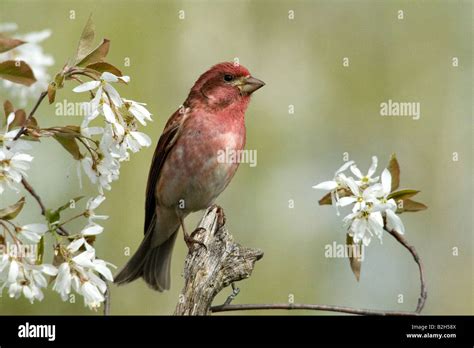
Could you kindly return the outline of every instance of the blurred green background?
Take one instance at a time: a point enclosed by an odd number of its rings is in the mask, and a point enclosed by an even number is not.
[[[146,178],[153,151],[166,119],[180,106],[197,77],[216,62],[231,61],[236,58],[267,85],[255,94],[247,112],[247,148],[258,150],[258,165],[253,168],[244,163],[217,202],[225,208],[229,230],[242,245],[264,249],[265,257],[257,263],[252,277],[237,284],[242,289],[235,303],[259,303],[286,302],[292,294],[296,302],[343,305],[377,309],[414,310],[419,292],[418,271],[410,255],[387,234],[381,244],[375,239],[367,250],[360,281],[356,282],[346,259],[324,258],[324,245],[345,242],[345,230],[332,207],[317,205],[322,192],[311,189],[312,185],[331,178],[346,152],[366,172],[373,154],[379,157],[381,171],[393,151],[397,154],[402,168],[401,187],[421,189],[417,199],[430,206],[426,212],[402,215],[408,240],[416,246],[425,264],[429,295],[424,314],[473,314],[472,153],[472,1],[103,1],[0,1],[0,22],[17,22],[21,33],[50,28],[54,34],[42,44],[46,52],[55,56],[56,64],[48,72],[56,73],[74,52],[81,30],[91,12],[96,24],[97,40],[104,36],[112,41],[108,60],[132,78],[130,85],[119,88],[124,97],[148,103],[155,121],[142,129],[154,139],[153,146],[133,156],[130,162],[123,163],[120,180],[114,184],[99,212],[111,216],[104,224],[106,229],[96,242],[98,255],[121,268],[128,259],[123,253],[126,246],[135,251],[142,238]],[[72,158],[54,141],[46,138],[34,151],[35,160],[28,177],[49,207],[56,207],[78,194],[94,195],[97,190],[87,183],[80,191]],[[186,250],[180,238],[174,251],[171,290],[161,294],[148,289],[141,280],[112,290],[112,314],[172,314],[183,283],[181,274]],[[0,314],[92,314],[77,296],[75,304],[62,302],[57,294],[48,289],[44,301],[33,305],[23,298],[11,301],[5,291],[0,301]],[[380,117],[379,104],[388,100],[421,102],[421,119]],[[80,118],[56,117],[53,107],[43,103],[36,116],[42,126],[80,124]],[[31,201],[20,217],[21,222],[41,221],[37,206]],[[72,82],[59,92],[58,100],[79,101],[85,96],[72,94]],[[326,314],[321,312],[254,311],[244,314]],[[190,216],[186,222],[190,229],[197,224],[203,212]],[[2,195],[1,206],[15,202],[16,195]],[[224,290],[215,302],[221,302],[231,291]],[[350,59],[350,67],[342,67],[343,56]],[[459,57],[459,67],[452,67],[452,57]],[[452,256],[452,247],[459,247],[459,256]],[[399,10],[404,10],[404,20],[396,19]],[[459,161],[452,162],[453,152],[459,152]],[[178,19],[180,9],[185,11],[185,20]],[[287,17],[290,9],[296,14],[292,21]],[[76,12],[76,20],[69,19],[71,9]],[[404,303],[397,303],[399,293],[404,295]],[[288,114],[289,105],[294,105],[295,114]],[[127,56],[132,65],[123,66]],[[289,208],[289,200],[294,200],[294,208]]]

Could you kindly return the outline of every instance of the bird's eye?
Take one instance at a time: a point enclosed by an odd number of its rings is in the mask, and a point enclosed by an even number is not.
[[[234,76],[229,74],[225,74],[227,75],[224,75],[224,81],[228,82],[232,82],[230,81],[234,80]]]

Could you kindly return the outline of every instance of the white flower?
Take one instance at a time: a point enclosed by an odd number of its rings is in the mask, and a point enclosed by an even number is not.
[[[32,303],[36,300],[41,301],[44,297],[41,289],[47,287],[47,281],[43,273],[47,275],[53,276],[57,274],[57,270],[54,266],[45,264],[43,265],[31,265],[22,263],[17,260],[11,260],[8,270],[8,276],[5,283],[3,284],[2,289],[7,286],[8,290],[9,296],[18,299],[22,294]]]
[[[149,136],[144,133],[136,131],[127,131],[124,137],[123,143],[126,144],[127,148],[131,150],[131,151],[135,153],[139,151],[142,147],[149,147],[151,144],[151,140]]]
[[[48,231],[48,226],[45,224],[30,224],[22,226],[19,230],[18,233],[20,237],[23,241],[28,241],[34,243],[38,243],[43,235]]]
[[[367,175],[364,176],[360,171],[355,164],[350,167],[350,169],[355,176],[361,180],[355,182],[359,185],[362,185],[374,183],[378,181],[379,177],[372,178],[377,168],[378,160],[376,156],[372,156],[372,163],[368,171]]]
[[[104,116],[107,122],[113,125],[117,134],[122,135],[124,134],[124,122],[118,111],[124,104],[122,99],[117,90],[110,84],[121,81],[128,83],[131,79],[127,76],[123,76],[119,77],[109,72],[104,72],[101,76],[99,80],[88,81],[74,88],[73,91],[78,93],[90,91],[97,89],[94,98],[91,100],[89,110],[90,110],[90,114],[84,118],[81,128],[81,133],[86,134],[91,132],[87,130],[89,123],[100,115]]]
[[[120,166],[119,161],[113,157],[109,152],[107,152],[102,154],[103,157],[101,159],[97,159],[95,165],[91,157],[84,157],[81,161],[84,171],[89,178],[93,184],[98,184],[100,193],[103,193],[103,188],[110,190],[111,188],[110,183],[113,181],[118,179]]]
[[[78,93],[90,91],[97,89],[95,97],[93,101],[94,109],[96,109],[101,104],[105,104],[106,99],[110,98],[110,102],[114,104],[117,107],[121,107],[123,103],[122,99],[117,91],[110,83],[115,83],[121,81],[128,83],[131,79],[127,76],[123,76],[119,77],[109,72],[104,72],[101,76],[99,80],[95,80],[86,82],[74,88],[73,91]],[[107,104],[108,108],[111,107]]]
[[[347,178],[343,172],[347,170],[355,161],[348,161],[339,168],[335,173],[333,180],[323,182],[317,185],[313,186],[314,189],[319,189],[326,190],[331,192],[331,199],[332,203],[337,203],[339,199],[339,194],[338,190],[348,188]],[[337,204],[335,204],[336,210],[337,215],[340,216],[339,210]]]
[[[22,181],[22,176],[26,176],[26,172],[29,168],[29,163],[34,159],[30,155],[17,152],[14,152],[4,147],[0,149],[0,195],[4,190],[6,186],[8,186],[16,191],[19,190],[14,186]]]
[[[352,212],[343,219],[344,222],[349,229],[349,235],[351,235],[356,243],[361,241],[365,246],[369,245],[372,237],[375,236],[381,240],[385,228],[391,231],[395,231],[401,234],[404,234],[404,225],[400,218],[396,215],[397,205],[394,199],[388,199],[391,192],[391,175],[388,169],[384,169],[381,176],[381,182],[378,184],[379,177],[374,177],[377,166],[377,156],[372,156],[372,164],[368,171],[367,175],[363,175],[352,161],[345,164],[336,172],[333,180],[324,182],[312,187],[331,191],[332,202],[336,207],[345,207],[353,204]],[[346,170],[349,166],[352,172],[359,180],[355,180],[351,177],[345,176],[342,172]],[[345,196],[340,198],[337,194],[339,189],[344,189]]]
[[[321,183],[314,186],[312,187],[315,189],[320,189],[328,191],[332,191],[343,186],[345,187],[345,180],[346,176],[341,173],[343,172],[349,168],[354,162],[355,161],[348,161],[339,168],[335,173],[333,180],[329,181],[321,182]]]
[[[367,187],[361,191],[362,188],[357,185],[355,181],[351,178],[347,178],[346,183],[353,195],[340,198],[336,203],[338,206],[343,207],[355,203],[352,211],[355,212],[365,209],[366,206],[377,202],[377,195],[381,189],[381,185],[377,184]]]
[[[67,247],[68,252],[72,254],[68,262],[65,262],[59,266],[58,275],[54,281],[53,290],[59,293],[62,299],[66,301],[72,289],[84,297],[85,305],[93,309],[97,308],[104,300],[104,295],[107,289],[106,282],[99,277],[100,274],[107,280],[112,282],[113,278],[112,274],[108,266],[116,267],[115,266],[95,257],[95,250],[83,237],[70,243]],[[77,252],[84,245],[86,250],[74,256],[73,254]]]
[[[26,43],[18,46],[11,50],[0,54],[0,61],[11,60],[24,60],[31,68],[37,81],[30,86],[25,86],[6,80],[1,80],[1,86],[13,96],[19,98],[19,102],[21,106],[25,106],[28,99],[32,98],[36,99],[40,93],[46,89],[51,78],[47,72],[47,68],[54,64],[54,60],[52,56],[44,53],[40,43],[46,39],[51,35],[51,31],[49,29],[38,32],[34,32],[24,35],[18,35],[14,38],[25,41]],[[11,27],[10,29],[16,30]]]
[[[125,103],[125,105],[128,110],[141,124],[145,126],[146,125],[146,121],[144,120],[152,121],[151,115],[152,115],[144,106],[148,105],[147,104],[134,101],[133,100],[123,99]]]
[[[392,180],[391,175],[388,169],[384,169],[381,176],[381,196],[378,203],[378,209],[385,212],[386,218],[386,225],[389,230],[393,230],[401,234],[404,234],[405,230],[403,223],[399,216],[395,213],[397,209],[397,205],[394,199],[388,199],[391,189],[391,182]]]
[[[71,291],[72,277],[70,267],[68,262],[63,262],[59,267],[57,276],[53,285],[53,290],[59,293],[63,301],[66,301]]]
[[[378,211],[373,211],[369,208],[349,214],[344,219],[345,224],[349,227],[349,235],[353,236],[354,243],[359,243],[361,240],[365,246],[369,246],[372,236],[375,236],[381,240],[383,232],[383,227],[384,227],[382,214]]]
[[[87,203],[86,206],[86,211],[85,215],[88,219],[90,224],[94,223],[94,220],[104,220],[108,218],[108,216],[104,215],[96,215],[94,211],[94,210],[98,208],[103,201],[105,200],[105,196],[103,195],[99,195],[94,198],[90,198]]]
[[[87,281],[83,283],[81,287],[80,292],[83,296],[85,305],[92,309],[97,309],[95,308],[100,307],[100,305],[105,299],[103,295],[100,290],[99,290],[97,285],[95,285],[88,281]]]

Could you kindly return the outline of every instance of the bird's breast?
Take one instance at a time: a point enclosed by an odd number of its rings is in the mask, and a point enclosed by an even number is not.
[[[157,187],[157,197],[159,202],[167,206],[179,206],[188,212],[195,211],[207,208],[226,187],[237,170],[239,163],[239,153],[243,150],[245,141],[245,126],[242,120],[219,118],[211,116],[187,119],[175,144],[170,151],[163,167]]]

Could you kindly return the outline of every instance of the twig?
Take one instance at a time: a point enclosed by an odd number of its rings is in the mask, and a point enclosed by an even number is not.
[[[289,310],[309,310],[324,311],[337,312],[361,315],[384,316],[413,316],[418,315],[418,313],[405,311],[391,311],[375,310],[354,308],[342,306],[323,305],[311,304],[298,304],[276,303],[274,304],[238,304],[220,305],[211,307],[211,312],[215,313],[222,312],[248,310],[268,310],[272,309]]]
[[[103,315],[105,316],[109,316],[110,314],[111,298],[110,291],[110,287],[108,282],[104,276],[103,275],[99,275],[101,279],[105,282],[107,289],[106,287],[106,291],[104,295],[105,299],[104,304]]]
[[[420,284],[420,295],[416,309],[416,313],[420,313],[424,307],[427,297],[427,289],[426,282],[424,274],[424,268],[423,263],[416,250],[414,246],[410,245],[407,241],[404,236],[394,231],[386,229],[387,232],[389,233],[401,244],[410,252],[418,266],[419,270]]]
[[[42,201],[41,197],[38,195],[34,189],[25,178],[26,177],[22,177],[22,181],[21,182],[23,186],[37,202],[40,208],[41,212],[42,215],[46,217],[46,208]],[[65,236],[69,235],[69,234],[66,229],[65,230],[64,228],[60,226],[56,228],[59,234]]]
[[[28,116],[25,120],[20,130],[13,139],[13,141],[15,141],[20,138],[21,135],[24,134],[25,130],[26,130],[26,126],[28,122],[33,116],[43,100],[47,95],[48,93],[47,91],[43,91],[40,95],[40,96],[32,110]]]
[[[230,304],[236,294],[234,287],[232,293],[222,305],[213,306],[207,311],[213,313],[234,311],[253,310],[307,310],[324,311],[344,313],[360,315],[383,316],[416,316],[420,314],[424,306],[427,296],[426,284],[424,274],[424,269],[423,264],[415,248],[409,244],[405,238],[396,232],[386,229],[391,235],[411,253],[418,266],[420,274],[421,292],[415,312],[405,311],[376,310],[356,308],[341,306],[310,304],[293,304],[285,303],[263,304]],[[207,215],[213,212],[208,210]],[[217,219],[216,215],[213,219]],[[206,310],[201,313],[206,313]],[[192,292],[191,290],[187,292]]]
[[[34,197],[40,207],[42,216],[43,215],[44,217],[46,213],[46,209],[41,199],[41,198],[36,192],[26,179],[23,177],[21,182],[25,189],[29,192],[32,197]]]
[[[240,289],[236,287],[234,283],[231,284],[232,290],[232,292],[228,297],[224,303],[224,305],[230,305],[231,303],[240,292]]]

